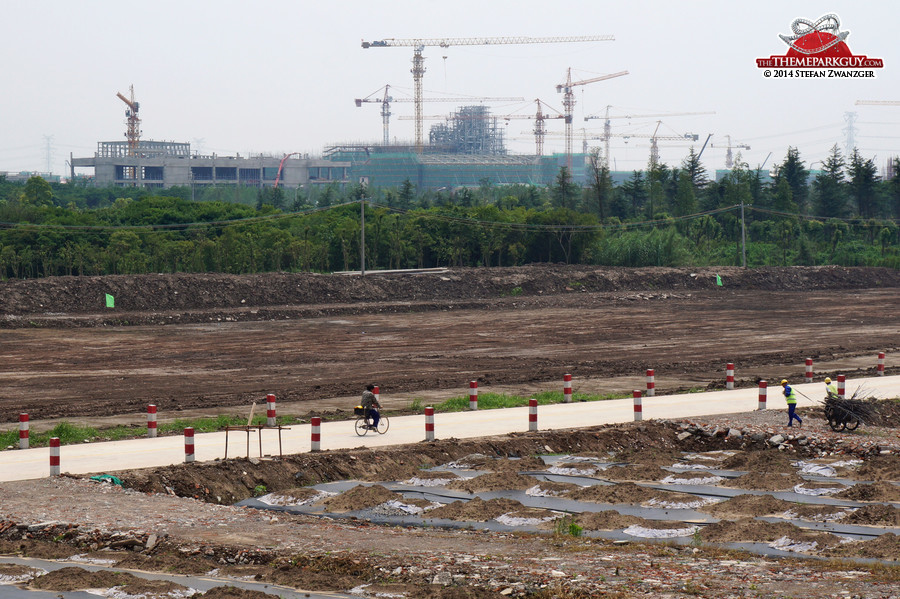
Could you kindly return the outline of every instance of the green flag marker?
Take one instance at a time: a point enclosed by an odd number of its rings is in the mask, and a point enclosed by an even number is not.
[[[109,308],[114,308],[114,298],[111,294],[107,294],[105,295],[106,307]]]
[[[723,286],[723,283],[721,277],[717,273],[716,278],[716,282],[718,286]]]

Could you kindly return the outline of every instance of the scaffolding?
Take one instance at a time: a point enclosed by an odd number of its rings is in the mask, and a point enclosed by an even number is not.
[[[498,119],[491,116],[489,107],[481,105],[461,106],[457,112],[452,113],[447,123],[432,126],[429,135],[429,144],[443,153],[454,154],[507,155],[504,139],[504,131],[498,125]]]

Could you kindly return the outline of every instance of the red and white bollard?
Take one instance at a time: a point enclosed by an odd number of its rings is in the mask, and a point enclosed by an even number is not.
[[[49,465],[50,463],[50,476],[60,476],[60,438],[54,437],[49,440],[50,452]]]
[[[642,396],[640,390],[633,390],[634,412],[634,421],[642,421]]]
[[[809,383],[813,382],[813,358],[806,358],[805,363],[805,374],[806,382]]]
[[[426,441],[435,441],[434,418],[434,407],[425,407],[425,429]]]
[[[187,463],[195,461],[194,436],[194,427],[188,427],[184,429],[185,457],[185,463]]]
[[[759,389],[758,400],[758,410],[765,410],[767,401],[767,381],[761,380],[758,384]]]
[[[316,452],[321,451],[321,417],[311,417],[311,451]]]
[[[267,409],[266,416],[267,414],[266,426],[272,427],[276,426],[276,396],[273,394],[267,394],[266,399]]]
[[[571,403],[572,399],[572,374],[564,374],[564,403]]]
[[[646,369],[646,395],[649,397],[655,396],[655,369]]]
[[[845,375],[837,375],[837,393],[840,399],[845,399],[845,386],[846,380]]]
[[[147,433],[149,438],[153,438],[157,437],[157,406],[152,404],[148,405],[147,412]]]
[[[19,415],[19,449],[29,449],[29,416],[26,412]]]
[[[469,410],[478,410],[478,382],[474,380],[469,382]]]
[[[877,376],[885,376],[885,352],[879,352],[877,362]]]
[[[537,416],[538,400],[532,397],[529,401],[529,414],[528,418],[529,424],[529,431],[537,431],[538,429]]]
[[[734,363],[727,363],[726,368],[726,390],[734,390]]]
[[[373,395],[375,396],[376,402],[380,404],[380,387],[376,385],[373,390]]]

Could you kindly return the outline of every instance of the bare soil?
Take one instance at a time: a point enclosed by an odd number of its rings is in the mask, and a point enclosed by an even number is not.
[[[386,407],[397,407],[436,390],[460,390],[473,378],[484,389],[526,388],[573,373],[578,391],[605,392],[634,389],[645,368],[655,367],[658,390],[705,385],[724,380],[724,362],[735,361],[739,384],[754,384],[758,376],[775,380],[803,372],[803,358],[812,356],[817,365],[838,364],[847,371],[874,372],[876,351],[887,351],[892,372],[900,315],[894,308],[900,270],[835,267],[743,269],[626,269],[547,265],[504,269],[457,269],[435,274],[368,274],[364,277],[278,273],[244,276],[212,275],[164,275],[56,278],[0,281],[0,327],[6,328],[0,354],[0,421],[15,422],[21,410],[30,413],[31,420],[136,415],[155,403],[161,422],[194,411],[221,412],[275,394],[284,413],[350,407],[367,382],[379,384]],[[103,307],[106,292],[116,297],[113,310]],[[717,288],[714,275],[721,274],[725,285]]]

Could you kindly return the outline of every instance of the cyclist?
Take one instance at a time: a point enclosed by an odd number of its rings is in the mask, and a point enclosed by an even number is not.
[[[365,391],[362,393],[361,404],[366,412],[366,418],[367,422],[371,417],[371,424],[367,424],[367,427],[372,430],[376,430],[380,419],[380,414],[377,409],[381,407],[373,391],[376,387],[372,384],[368,384]]]

